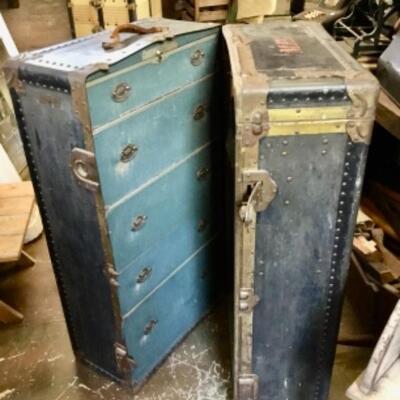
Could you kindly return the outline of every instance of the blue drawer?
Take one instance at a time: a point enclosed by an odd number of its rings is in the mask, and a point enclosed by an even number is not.
[[[213,153],[211,144],[207,144],[196,151],[178,165],[173,165],[169,171],[164,171],[162,175],[153,180],[149,181],[135,192],[130,197],[109,210],[106,215],[116,268],[121,269],[125,267],[141,254],[175,229],[180,224],[187,219],[199,218],[200,230],[206,222],[203,216],[208,214],[212,204],[212,189]]]
[[[123,331],[126,341],[129,354],[135,359],[136,367],[133,372],[134,381],[140,381],[147,376],[160,360],[164,358],[169,352],[199,320],[215,302],[219,287],[217,278],[220,273],[220,266],[215,261],[215,253],[217,249],[213,242],[203,248],[189,259],[182,265],[161,285],[148,296],[124,318]]]
[[[155,103],[150,107],[142,108],[105,130],[98,133],[94,136],[96,156],[100,177],[103,197],[106,205],[111,205],[129,192],[135,189],[170,165],[185,157],[200,146],[210,141],[214,133],[209,111],[210,104],[208,104],[213,88],[213,77],[210,76],[174,94],[163,98]]]
[[[187,220],[165,238],[150,248],[136,259],[131,265],[123,270],[118,277],[119,287],[118,291],[122,316],[130,310],[179,266],[209,240],[216,235],[215,231],[217,228],[214,223],[210,223],[203,232],[198,230],[198,217]],[[212,215],[212,210],[208,210],[208,214],[204,216],[208,221],[213,221]]]
[[[104,77],[87,83],[88,95],[92,124],[96,128],[119,117],[124,113],[155,100],[211,73],[215,70],[216,53],[218,46],[218,35],[214,34],[205,38],[166,53],[162,62],[158,62],[155,58],[139,63],[131,67],[110,74]],[[124,85],[130,88],[124,91]],[[197,60],[192,58],[198,56]]]

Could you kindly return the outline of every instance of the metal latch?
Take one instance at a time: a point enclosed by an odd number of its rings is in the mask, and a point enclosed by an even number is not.
[[[247,197],[243,202],[239,212],[242,220],[247,225],[254,221],[256,212],[260,212],[265,210],[275,197],[277,192],[277,186],[267,171],[263,170],[248,170],[243,172],[242,177],[242,183],[246,191],[245,196]]]
[[[136,367],[136,363],[134,359],[128,355],[127,348],[123,344],[119,343],[115,343],[115,353],[117,364],[118,367],[120,371],[129,371]]]
[[[87,189],[96,191],[99,187],[98,176],[95,157],[94,154],[86,150],[79,148],[73,148],[71,155],[71,165],[74,175],[79,183]]]
[[[258,400],[259,386],[259,379],[257,375],[250,374],[246,375],[240,375],[238,379],[238,400]]]

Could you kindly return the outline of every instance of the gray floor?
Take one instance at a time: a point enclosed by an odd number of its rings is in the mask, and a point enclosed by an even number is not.
[[[85,366],[76,363],[71,349],[46,246],[44,238],[42,238],[28,248],[29,252],[37,259],[36,267],[11,275],[6,279],[1,279],[0,288],[0,297],[16,307],[26,316],[24,322],[15,326],[0,327],[0,400],[93,400],[97,399],[118,400],[132,399],[138,400],[229,400],[229,340],[224,329],[220,328],[220,322],[226,314],[222,308],[218,309],[195,329],[158,370],[138,394],[134,396],[130,391],[99,375]],[[344,399],[344,392],[351,382],[359,375],[366,364],[370,353],[369,349],[361,349],[338,346],[337,354],[330,400]],[[347,311],[342,325],[352,318],[351,311]]]

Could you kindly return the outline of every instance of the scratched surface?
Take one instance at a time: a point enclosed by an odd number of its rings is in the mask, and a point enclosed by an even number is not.
[[[29,248],[31,254],[37,258],[38,262],[34,268],[9,276],[0,276],[0,298],[9,302],[25,314],[25,319],[22,324],[6,327],[0,326],[0,400],[178,400],[230,400],[230,371],[229,358],[230,346],[225,308],[221,306],[198,326],[155,373],[139,393],[135,396],[131,390],[121,386],[98,374],[87,367],[76,363],[71,349],[44,239],[42,238]],[[339,347],[338,350],[330,400],[343,400],[345,390],[360,373],[368,360],[370,350]]]
[[[34,268],[4,277],[0,277],[0,297],[18,308],[26,317],[22,324],[6,327],[0,326],[0,400],[96,400],[100,399],[115,400],[228,400],[230,376],[229,356],[230,348],[225,309],[221,306],[197,327],[156,372],[138,394],[134,395],[129,388],[123,387],[96,373],[86,366],[76,363],[72,352],[44,239],[42,238],[29,248],[30,252],[38,261]]]

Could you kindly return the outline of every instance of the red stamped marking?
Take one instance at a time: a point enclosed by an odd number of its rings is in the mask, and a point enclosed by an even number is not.
[[[289,54],[298,54],[302,53],[302,50],[299,44],[292,38],[275,38],[275,42],[277,47],[278,48],[280,53]]]

